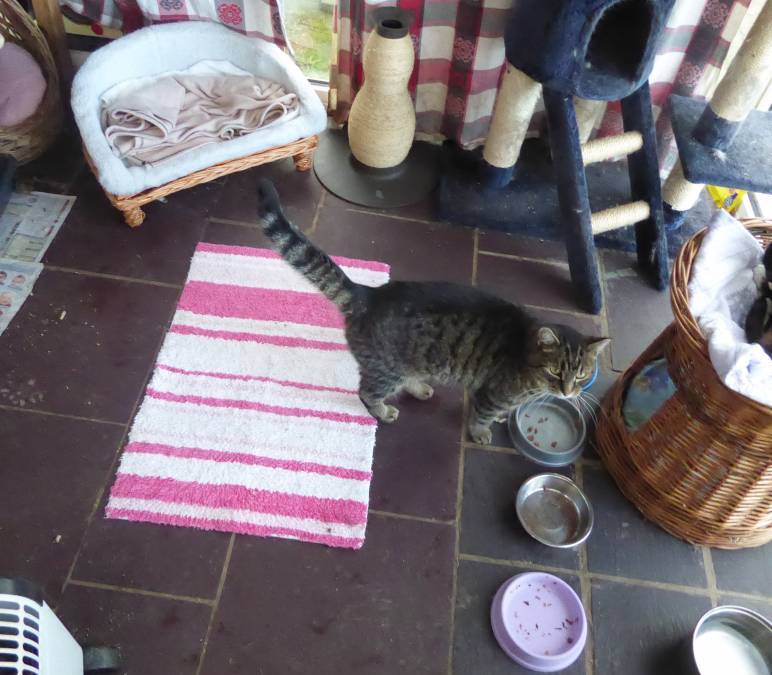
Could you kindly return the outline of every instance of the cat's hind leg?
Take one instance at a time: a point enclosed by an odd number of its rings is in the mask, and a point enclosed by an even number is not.
[[[368,371],[361,371],[360,378],[359,396],[365,406],[374,417],[386,423],[392,423],[396,421],[399,415],[399,410],[394,406],[385,403],[384,399],[392,395],[398,390],[401,383],[400,378],[392,373],[388,373]]]
[[[403,385],[403,389],[413,397],[420,400],[426,400],[432,397],[434,393],[433,387],[426,383],[416,378],[408,378]]]

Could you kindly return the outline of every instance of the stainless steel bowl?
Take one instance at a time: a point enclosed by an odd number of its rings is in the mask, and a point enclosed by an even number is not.
[[[516,510],[518,518],[526,531],[536,540],[548,546],[559,548],[573,548],[587,539],[592,529],[594,520],[592,507],[581,489],[570,479],[562,475],[553,473],[543,473],[531,477],[522,484],[516,497]]]
[[[772,622],[752,610],[737,606],[719,606],[706,613],[697,624],[692,637],[692,651],[697,669],[700,675],[768,675],[772,672]]]
[[[534,404],[520,406],[511,413],[508,420],[508,429],[513,446],[525,457],[543,466],[554,467],[564,466],[573,463],[581,454],[584,448],[586,437],[586,423],[581,413],[572,400],[551,396]]]

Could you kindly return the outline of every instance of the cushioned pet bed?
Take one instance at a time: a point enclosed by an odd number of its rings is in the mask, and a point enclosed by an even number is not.
[[[126,36],[93,53],[79,71],[74,81],[72,91],[72,108],[86,148],[101,184],[106,191],[119,196],[133,195],[217,164],[250,155],[320,133],[326,128],[326,113],[320,100],[293,60],[276,46],[257,38],[248,38],[217,24],[193,22],[183,22],[148,27]],[[116,84],[132,79],[186,69],[198,62],[209,59],[228,61],[257,76],[274,80],[299,97],[300,116],[262,131],[224,142],[211,144],[180,154],[178,161],[157,167],[143,166],[129,167],[111,151],[100,123],[100,98],[104,92]]]

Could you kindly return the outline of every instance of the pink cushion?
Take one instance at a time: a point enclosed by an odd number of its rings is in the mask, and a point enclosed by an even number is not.
[[[39,66],[35,60],[26,50],[14,43],[7,42],[0,49],[0,127],[10,127],[19,124],[35,112],[43,98],[46,88],[46,82]]]

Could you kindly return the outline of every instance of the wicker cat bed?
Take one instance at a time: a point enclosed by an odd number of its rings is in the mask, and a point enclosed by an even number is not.
[[[692,265],[704,234],[703,230],[685,243],[674,262],[671,284],[671,301],[675,320],[626,371],[606,397],[596,434],[596,445],[601,458],[621,490],[645,516],[673,535],[693,543],[724,548],[741,548],[762,545],[772,540],[772,409],[730,390],[722,383],[711,364],[706,341],[689,310],[687,289]],[[633,432],[626,427],[622,414],[625,393],[630,382],[646,363],[664,354],[677,392],[644,424]],[[749,220],[744,223],[764,244],[772,241],[771,221]]]
[[[16,43],[30,53],[39,65],[47,83],[45,94],[38,108],[31,116],[13,127],[0,127],[0,154],[10,155],[20,164],[31,161],[43,153],[51,144],[57,136],[62,126],[63,114],[59,90],[59,78],[53,57],[44,36],[33,20],[16,0],[0,0],[0,33],[9,42]]]
[[[273,44],[238,34],[221,25],[192,21],[161,24],[141,29],[123,37],[92,53],[76,75],[72,90],[72,108],[82,139],[87,161],[112,204],[121,211],[129,226],[138,226],[144,219],[142,205],[178,191],[271,161],[292,157],[298,170],[310,170],[319,135],[326,127],[326,113],[320,99],[292,59]],[[208,144],[176,156],[174,161],[158,165],[128,166],[112,152],[101,125],[101,95],[115,85],[130,80],[186,69],[204,59],[227,61],[253,74],[276,82],[297,95],[301,112],[293,119],[225,142]]]

